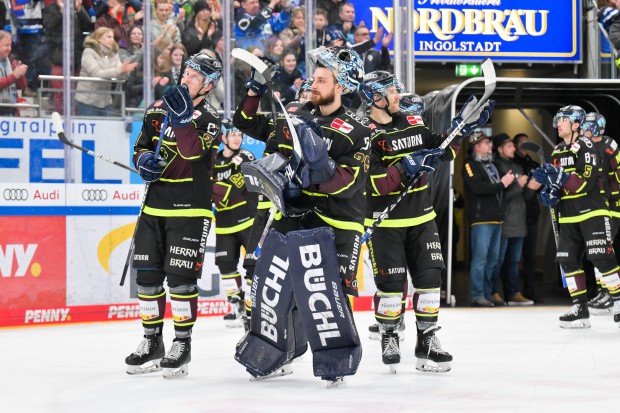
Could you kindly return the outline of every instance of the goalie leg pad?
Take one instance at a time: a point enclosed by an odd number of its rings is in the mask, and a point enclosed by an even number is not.
[[[288,232],[289,269],[292,285],[299,311],[313,354],[314,375],[318,377],[328,377],[352,375],[356,373],[362,354],[359,337],[345,296],[342,290],[333,232],[330,228],[325,227],[307,230]]]
[[[237,345],[235,359],[241,364],[254,376],[266,376],[276,371],[293,358],[295,351],[295,335],[292,313],[294,305],[292,289],[290,283],[288,253],[286,246],[286,237],[272,229],[265,240],[261,255],[256,265],[251,289],[252,309],[252,317],[250,331]]]

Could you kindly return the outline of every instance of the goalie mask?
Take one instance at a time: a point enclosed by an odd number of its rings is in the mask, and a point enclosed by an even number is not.
[[[604,116],[600,114],[595,112],[590,113],[586,114],[584,122],[581,127],[583,132],[587,131],[591,132],[593,137],[598,137],[604,134],[606,124],[606,120]]]
[[[360,90],[361,85],[364,74],[364,69],[363,62],[358,53],[351,49],[346,47],[329,47],[322,46],[308,52],[308,56],[315,67],[323,67],[332,71],[336,80],[343,88],[343,94],[353,93]]]

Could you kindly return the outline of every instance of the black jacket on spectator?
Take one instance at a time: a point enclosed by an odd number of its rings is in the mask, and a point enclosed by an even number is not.
[[[43,26],[45,35],[50,48],[50,59],[52,65],[63,65],[63,16],[57,4],[53,3],[44,7],[42,11]],[[73,60],[76,66],[80,65],[83,50],[84,32],[89,33],[93,30],[93,24],[87,11],[83,7],[74,14],[73,22],[74,34],[74,43],[72,47],[74,54]]]
[[[209,37],[206,32],[201,40],[198,36],[198,32],[194,24],[194,19],[187,26],[183,32],[181,38],[182,38],[182,42],[186,49],[189,57],[199,52],[204,48],[212,50],[215,48],[216,41],[221,37],[222,33],[221,27],[222,21],[215,20],[216,27],[213,36]]]
[[[465,186],[465,195],[467,203],[468,224],[472,225],[486,223],[499,223],[503,222],[505,205],[504,194],[505,189],[503,184],[499,181],[500,176],[494,164],[490,161],[483,161],[470,157],[463,166],[462,173]],[[496,179],[491,178],[485,165],[489,166],[494,170],[497,175]]]

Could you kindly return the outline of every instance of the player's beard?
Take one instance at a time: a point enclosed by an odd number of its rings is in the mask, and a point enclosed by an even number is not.
[[[331,91],[333,92],[329,95],[328,96],[324,96],[319,93],[315,94],[314,92],[312,93],[310,98],[311,102],[317,106],[326,106],[330,105],[334,102],[335,98],[335,91]]]

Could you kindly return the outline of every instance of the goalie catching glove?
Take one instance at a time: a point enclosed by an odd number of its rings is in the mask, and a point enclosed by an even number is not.
[[[193,101],[189,93],[189,88],[185,85],[181,85],[179,86],[175,86],[167,90],[163,96],[166,108],[169,114],[170,123],[172,127],[180,127],[190,125],[193,117],[193,112],[194,108]]]
[[[476,109],[475,107],[478,103],[477,98],[472,94],[468,99],[455,118],[452,119],[451,123],[452,129],[447,132],[450,132],[455,129],[459,129],[459,126],[462,122],[466,122],[460,129],[458,133],[461,136],[468,136],[472,134],[474,130],[486,124],[490,118],[495,106],[495,100],[489,100],[483,105]]]

